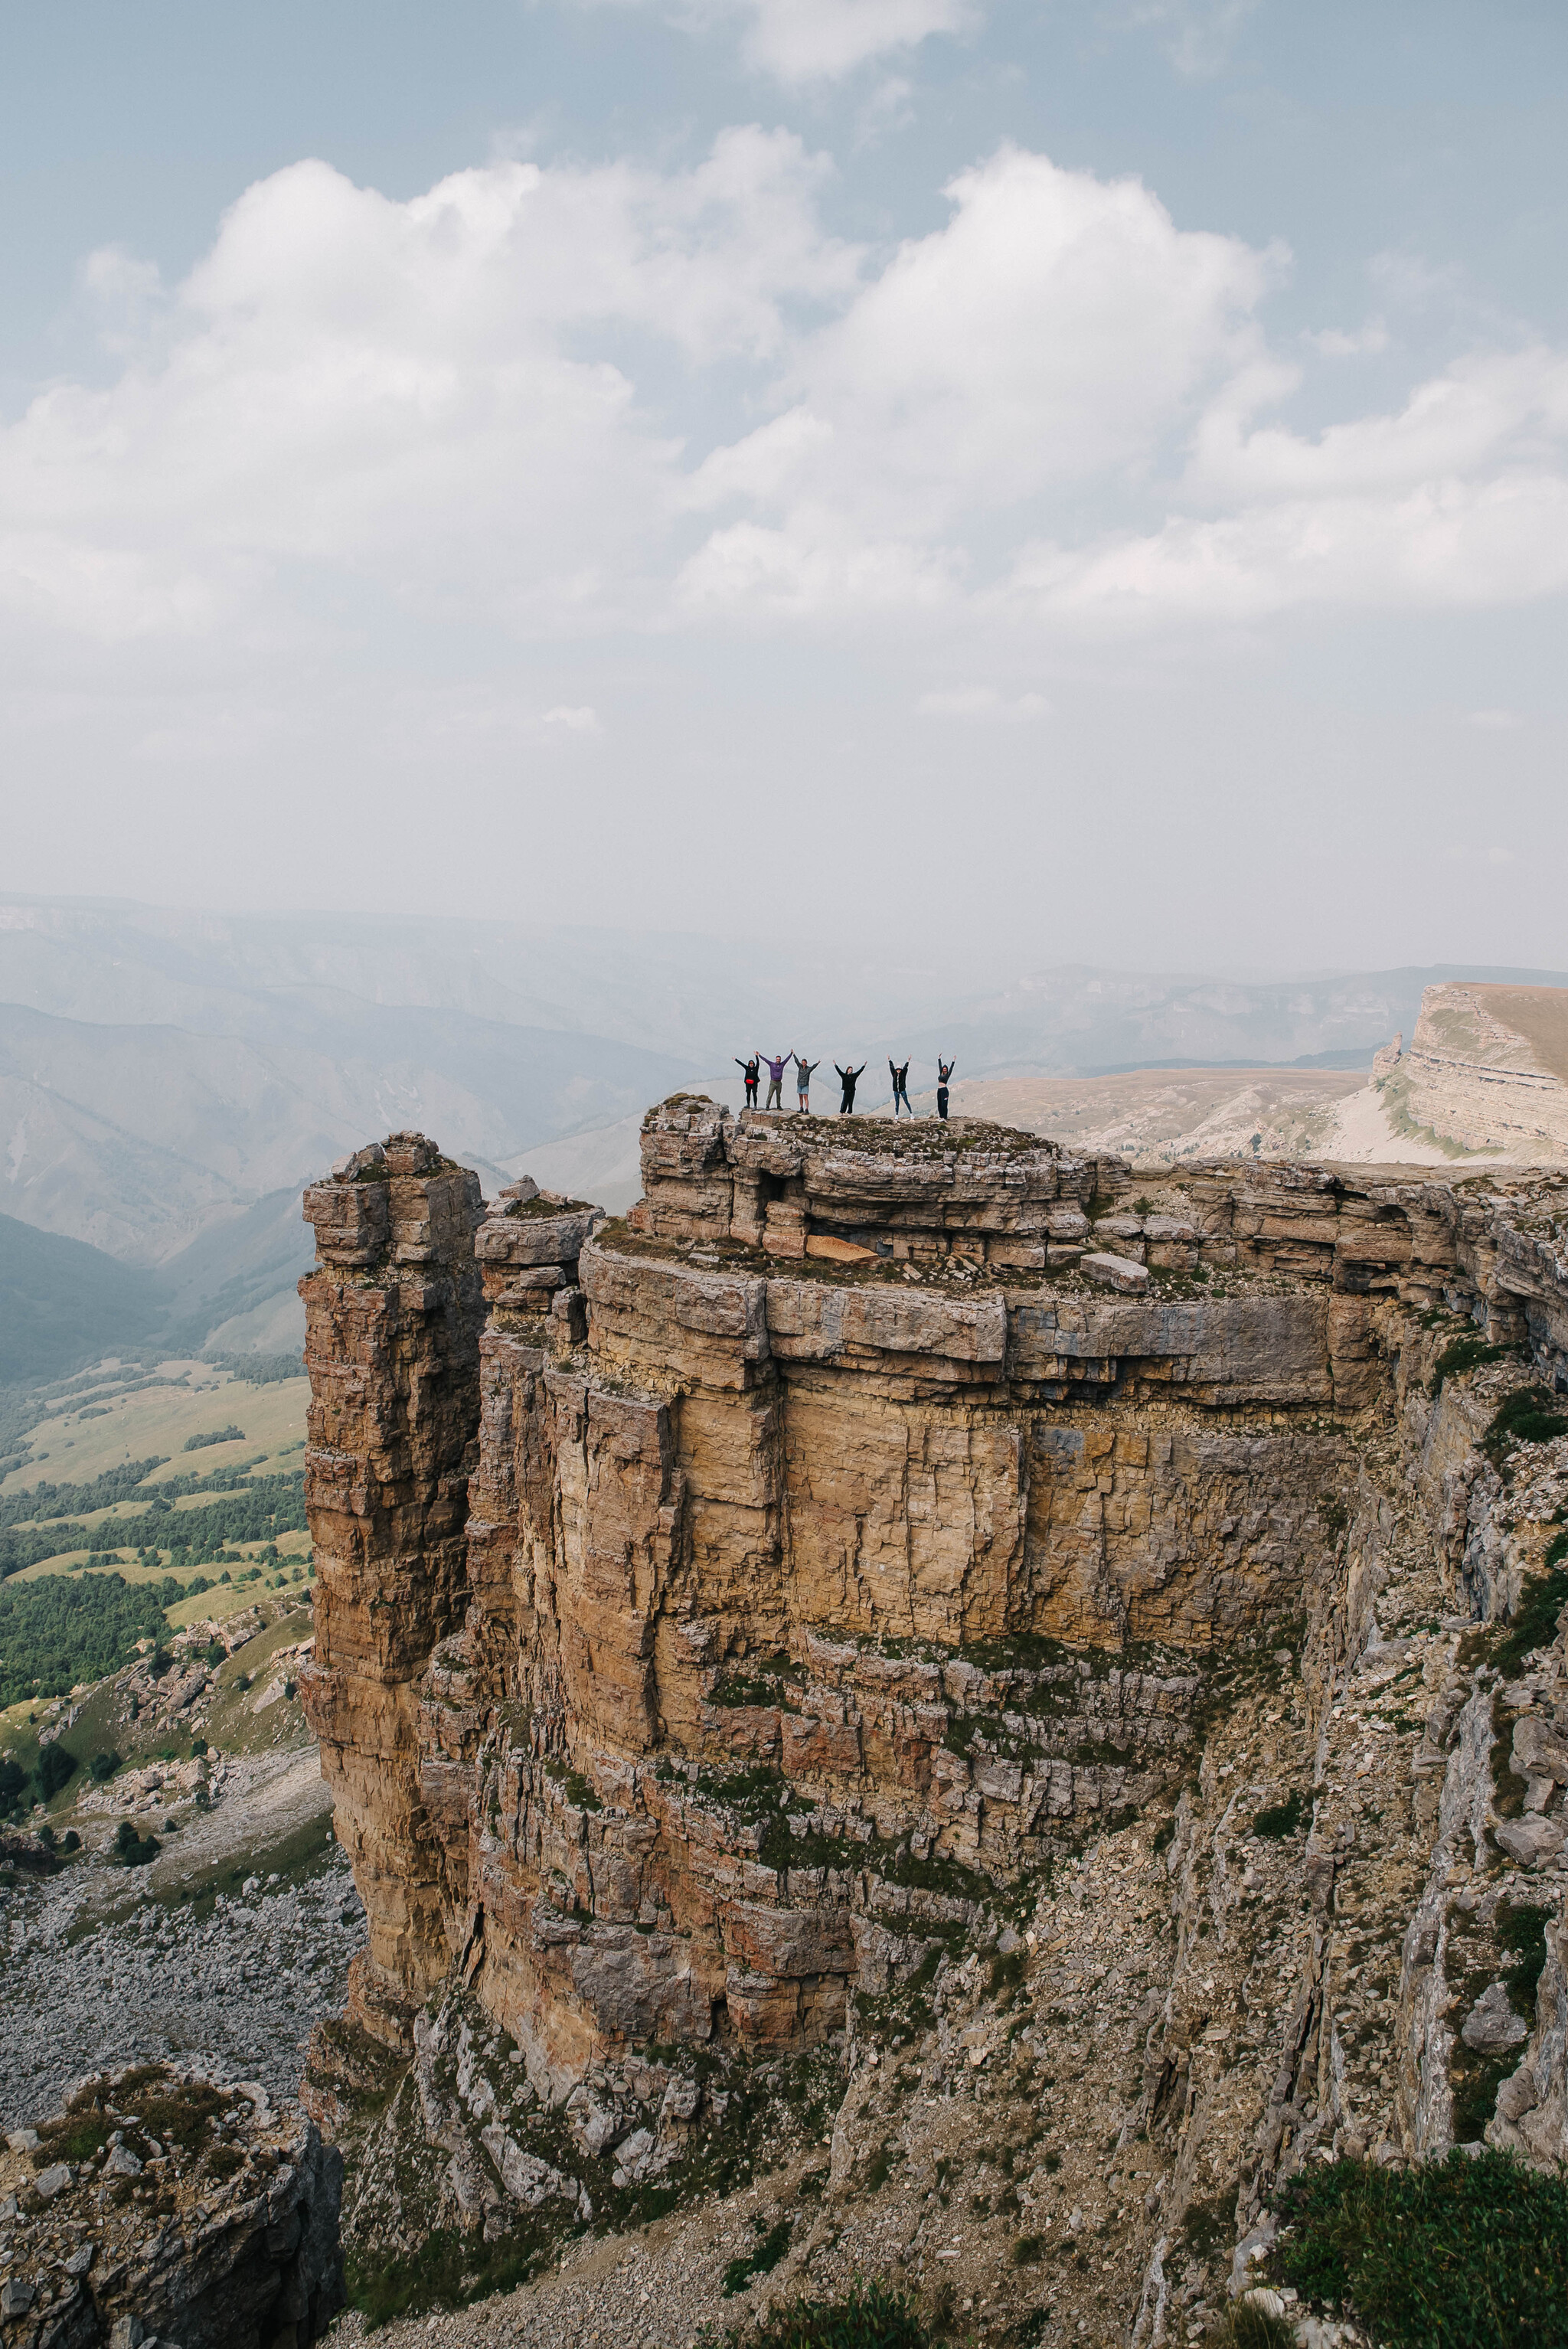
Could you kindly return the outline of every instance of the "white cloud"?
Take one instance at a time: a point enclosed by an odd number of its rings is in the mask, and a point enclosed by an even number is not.
[[[1030,721],[1049,713],[1049,700],[1033,691],[1008,698],[995,688],[980,686],[943,691],[930,691],[920,696],[915,705],[917,715],[989,721]]]
[[[573,733],[596,735],[603,731],[596,712],[591,706],[570,707],[562,705],[552,708],[544,713],[542,724]]]
[[[621,165],[583,172],[511,162],[458,174],[406,204],[361,190],[319,161],[297,164],[249,189],[225,217],[213,248],[166,304],[158,327],[107,390],[67,383],[46,389],[0,439],[0,604],[115,641],[232,626],[269,600],[288,565],[375,580],[377,590],[427,609],[483,597],[504,615],[542,626],[625,601],[680,502],[679,442],[640,409],[625,355],[642,337],[691,367],[772,366],[788,350],[795,305],[841,300],[855,283],[856,256],[820,231],[814,195],[824,169],[787,132],[727,131],[696,171],[662,176]]]
[[[789,83],[841,78],[873,59],[914,47],[933,35],[967,33],[981,22],[979,0],[620,0],[620,5],[654,7],[667,19],[702,36],[717,31],[738,34],[746,63]],[[599,5],[603,0],[579,0],[579,5]]]
[[[1516,603],[1568,586],[1568,357],[1544,346],[1472,353],[1388,408],[1305,433],[1286,421],[1300,369],[1268,347],[1261,315],[1285,256],[1175,222],[1152,191],[1006,148],[954,180],[944,223],[876,257],[826,233],[820,209],[829,167],[788,133],[729,129],[693,170],[495,163],[399,203],[305,161],[248,189],[189,278],[170,289],[121,252],[94,257],[84,278],[104,307],[117,367],[106,386],[55,383],[0,435],[0,605],[30,644],[49,633],[226,657],[371,637],[387,601],[419,621],[547,638],[634,627],[965,624],[1010,641],[945,653],[944,667],[1023,670],[1042,631],[1245,622],[1309,604],[1416,608]],[[1029,714],[975,687],[924,695],[928,715]],[[501,695],[497,725],[572,731],[577,705],[517,711]],[[160,713],[148,756],[213,739]]]
[[[1519,730],[1524,722],[1519,715],[1506,709],[1486,709],[1468,712],[1468,722],[1480,731],[1507,732]]]
[[[1389,347],[1391,339],[1386,324],[1380,319],[1372,319],[1360,330],[1325,329],[1306,332],[1302,339],[1324,357],[1343,357],[1380,354]]]

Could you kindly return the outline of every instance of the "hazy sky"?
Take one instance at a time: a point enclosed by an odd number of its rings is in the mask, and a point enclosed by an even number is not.
[[[0,726],[7,886],[239,906],[346,906],[617,923],[904,944],[996,961],[1295,968],[1434,960],[1562,964],[1568,509],[1568,9],[1551,0],[282,0],[246,12],[193,0],[74,0],[8,16],[0,119]]]

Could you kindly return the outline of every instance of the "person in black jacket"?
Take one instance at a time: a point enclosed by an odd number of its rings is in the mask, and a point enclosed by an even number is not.
[[[889,1066],[892,1082],[895,1120],[899,1113],[900,1103],[913,1116],[913,1112],[907,1095],[907,1079],[910,1063],[906,1061],[902,1066],[895,1064],[890,1057]]]
[[[939,1057],[938,1063],[937,1113],[939,1118],[944,1121],[948,1118],[949,1107],[948,1083],[956,1061],[944,1063]]]
[[[842,1091],[840,1111],[841,1115],[851,1114],[853,1111],[856,1083],[866,1064],[862,1063],[859,1069],[846,1069],[835,1063],[835,1070],[841,1079]]]
[[[750,1058],[743,1061],[737,1055],[736,1065],[742,1067],[745,1081],[746,1097],[746,1107],[756,1108],[760,1062],[760,1056],[755,1054]]]

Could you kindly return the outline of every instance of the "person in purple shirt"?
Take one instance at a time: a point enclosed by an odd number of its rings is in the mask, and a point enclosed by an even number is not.
[[[782,1109],[781,1091],[784,1067],[796,1056],[791,1049],[779,1052],[776,1058],[763,1053],[760,1057],[765,1060],[769,1071],[769,1081],[764,1107]]]

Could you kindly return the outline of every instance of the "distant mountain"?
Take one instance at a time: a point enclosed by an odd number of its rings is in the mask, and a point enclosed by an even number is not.
[[[123,1265],[87,1244],[36,1229],[10,1216],[0,1215],[0,1387],[57,1379],[103,1356],[138,1350],[164,1320],[167,1302],[162,1283],[153,1274]]]
[[[195,1324],[216,1292],[227,1293],[234,1344],[285,1343],[302,1236],[292,1204],[303,1182],[359,1143],[407,1124],[428,1130],[493,1187],[524,1164],[574,1187],[634,1187],[636,1123],[645,1105],[680,1085],[727,1083],[736,1053],[795,1045],[813,1059],[868,1061],[863,1104],[884,1100],[887,1057],[911,1058],[917,1089],[933,1081],[936,1054],[957,1059],[961,1077],[1039,1078],[1193,1064],[1361,1067],[1397,1029],[1411,1035],[1424,987],[1449,978],[1559,986],[1568,974],[1441,966],[1265,981],[1060,967],[999,980],[970,965],[943,966],[939,941],[916,940],[904,968],[855,945],[751,947],[695,934],[596,932],[583,927],[318,915],[235,918],[114,903],[0,899],[0,1211],[173,1278],[170,1311]]]

